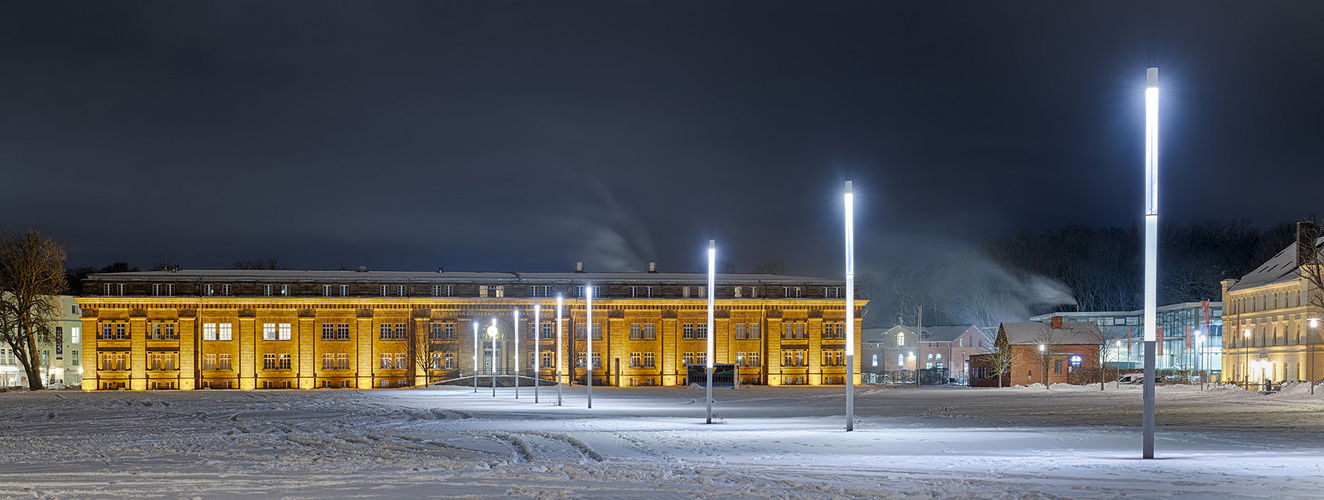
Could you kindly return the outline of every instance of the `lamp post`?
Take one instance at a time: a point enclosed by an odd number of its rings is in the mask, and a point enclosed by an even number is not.
[[[586,283],[585,289],[586,303],[586,342],[587,346],[586,350],[587,400],[587,408],[591,409],[592,405],[593,369],[593,353],[592,351],[593,343],[592,300],[593,296],[593,288],[590,283]]]
[[[1313,345],[1314,333],[1318,326],[1319,318],[1310,318],[1308,321],[1309,329],[1307,333],[1308,335],[1308,362],[1310,393],[1312,396],[1314,393],[1314,387],[1315,383],[1313,371],[1314,352]]]
[[[533,355],[535,372],[534,383],[534,388],[535,404],[539,403],[539,381],[541,374],[540,356],[541,352],[540,344],[541,338],[540,331],[541,327],[540,322],[540,304],[536,300],[534,305],[535,319],[532,334],[534,341],[534,351]]]
[[[1248,353],[1249,341],[1251,337],[1251,329],[1243,329],[1243,365],[1242,369],[1243,373],[1243,387],[1249,390],[1248,375],[1249,368],[1248,361]]]
[[[1196,370],[1199,375],[1200,379],[1201,390],[1203,391],[1205,378],[1204,373],[1200,370],[1203,366],[1203,351],[1202,347],[1204,340],[1204,334],[1198,330],[1194,332],[1196,339],[1195,351],[1196,357],[1195,362]]]
[[[846,378],[847,387],[846,396],[846,431],[853,431],[854,400],[853,396],[854,384],[853,380],[854,372],[853,364],[854,358],[854,298],[853,287],[854,283],[853,226],[853,196],[852,181],[846,181],[844,196],[845,251],[846,309]]]
[[[1147,86],[1145,90],[1146,113],[1145,168],[1145,217],[1144,310],[1144,372],[1143,395],[1143,459],[1154,459],[1154,409],[1156,337],[1156,302],[1158,211],[1157,207],[1158,189],[1157,161],[1158,155],[1158,68],[1152,67],[1147,69]]]
[[[477,320],[473,320],[472,322],[474,333],[473,360],[474,374],[473,372],[474,384],[474,393],[477,394],[479,367],[478,369],[479,355],[479,325]]]
[[[1049,388],[1048,369],[1049,360],[1046,354],[1046,345],[1042,343],[1038,345],[1038,348],[1042,362],[1042,368],[1045,388]]]
[[[712,424],[712,386],[714,363],[714,343],[715,335],[714,328],[715,282],[715,240],[710,239],[708,251],[708,267],[707,306],[706,355],[705,361],[707,374],[706,383],[707,424]]]
[[[519,351],[519,338],[518,334],[519,316],[519,308],[513,309],[513,329],[514,351],[514,398],[519,400],[519,378],[520,374]]]
[[[496,325],[496,318],[492,318],[491,324],[487,329],[487,334],[491,341],[491,349],[492,353],[491,360],[491,380],[492,396],[496,397],[496,378],[497,356],[497,345],[496,343],[498,331]]]
[[[562,398],[562,387],[563,383],[562,376],[562,319],[563,297],[559,293],[556,298],[556,354],[557,352],[556,367],[557,397],[557,406],[561,406],[563,401]]]

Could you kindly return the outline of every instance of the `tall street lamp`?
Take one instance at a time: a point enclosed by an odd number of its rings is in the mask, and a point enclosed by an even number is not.
[[[473,364],[474,370],[473,374],[474,382],[474,393],[477,394],[479,369],[478,367],[479,357],[479,323],[475,318],[472,322],[474,332],[473,357]]]
[[[710,239],[708,251],[708,267],[707,304],[706,357],[705,361],[707,374],[706,389],[707,423],[712,424],[712,386],[714,363],[714,341],[715,337],[714,324],[715,286],[715,240]]]
[[[846,431],[853,431],[854,400],[853,396],[854,384],[853,380],[854,372],[854,298],[853,287],[854,283],[853,224],[853,196],[852,181],[846,181],[844,192],[845,258],[846,316],[846,380],[847,385],[846,398]]]
[[[1248,361],[1248,349],[1251,336],[1251,329],[1243,329],[1243,365],[1242,369],[1243,373],[1243,387],[1249,390],[1248,375],[1249,368]]]
[[[1143,415],[1143,459],[1154,459],[1154,409],[1156,337],[1156,292],[1158,217],[1157,201],[1158,195],[1158,100],[1159,96],[1157,67],[1147,68],[1147,86],[1145,90],[1146,112],[1145,169],[1145,210],[1144,321],[1144,354]]]
[[[1203,360],[1203,350],[1204,333],[1198,330],[1194,332],[1196,340],[1195,351],[1196,357],[1196,370],[1199,375],[1200,379],[1201,390],[1204,390],[1205,375],[1201,369],[1204,365]]]
[[[491,360],[491,376],[492,396],[496,397],[496,381],[497,359],[497,338],[498,330],[496,326],[496,318],[492,318],[491,324],[487,329],[487,334],[491,341],[491,349],[492,353]]]
[[[519,308],[513,309],[513,329],[514,351],[514,395],[515,399],[519,399],[519,378],[520,374],[519,351],[519,338],[518,334],[519,318]]]
[[[591,409],[592,405],[593,369],[593,332],[592,309],[593,288],[590,283],[586,283],[585,289],[586,303],[586,342],[587,346],[586,350],[587,382],[587,408]]]
[[[535,317],[532,335],[534,342],[534,351],[533,355],[535,372],[534,383],[535,404],[539,403],[539,391],[538,393],[541,365],[540,366],[541,349],[540,344],[541,338],[540,329],[541,331],[540,318],[540,304],[536,300],[534,306]]]
[[[1314,393],[1315,378],[1313,372],[1314,357],[1313,340],[1319,322],[1319,318],[1310,318],[1308,321],[1309,326],[1308,335],[1308,361],[1310,394],[1313,395]]]
[[[562,376],[562,320],[563,296],[559,293],[556,298],[556,353],[557,357],[556,362],[557,400],[557,406],[562,406],[562,387],[563,383]]]

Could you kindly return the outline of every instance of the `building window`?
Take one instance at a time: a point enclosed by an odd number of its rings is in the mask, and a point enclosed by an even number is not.
[[[349,369],[349,357],[348,353],[337,353],[337,362],[336,369],[346,370]]]
[[[749,323],[747,329],[747,339],[757,339],[761,338],[760,325],[756,323]]]
[[[642,356],[640,352],[630,352],[630,367],[635,368],[641,367],[642,360]]]
[[[1058,359],[1054,361],[1054,373],[1057,374],[1061,374],[1062,372],[1062,360]]]
[[[742,298],[742,287],[734,287],[733,290],[733,297],[736,298]]]
[[[204,295],[208,296],[212,296],[215,292],[214,287],[212,284],[205,284],[204,286],[203,284],[204,291]]]
[[[279,355],[279,369],[286,370],[291,369],[291,355],[287,353],[283,353]]]
[[[225,296],[230,296],[230,285],[228,284],[223,284],[222,287],[222,295]]]
[[[682,326],[682,339],[694,339],[694,323],[684,323]]]
[[[407,285],[399,285],[397,288],[398,296],[403,297],[407,296],[408,290],[408,289]]]
[[[897,347],[901,347],[905,345],[904,337],[904,333],[902,332],[898,332],[897,335]]]
[[[327,370],[334,369],[335,363],[335,353],[323,353],[322,358],[322,369]]]
[[[263,368],[267,370],[271,370],[276,368],[276,354],[264,354],[263,363]]]
[[[340,296],[348,296],[348,285],[341,285],[339,286]]]
[[[1081,356],[1077,355],[1072,355],[1069,360],[1070,360],[1070,365],[1072,370],[1080,370],[1083,360]]]
[[[760,354],[757,352],[749,352],[746,357],[748,367],[761,367],[760,358]]]
[[[706,359],[707,353],[705,352],[696,352],[695,357],[696,363],[700,365],[706,366],[707,362],[707,357]]]
[[[735,339],[746,339],[746,325],[742,323],[736,323],[734,326],[734,331],[733,335]]]
[[[694,364],[694,352],[684,352],[683,355],[683,364],[687,366]]]
[[[434,297],[438,297],[442,296],[442,286],[438,285],[434,285],[431,287],[432,291],[431,295]]]
[[[736,366],[744,366],[745,360],[745,352],[736,352]]]
[[[203,359],[203,370],[217,370],[217,354],[204,354]]]
[[[655,325],[652,323],[646,323],[642,325],[644,330],[643,333],[644,339],[655,339]]]
[[[707,330],[708,325],[705,323],[695,324],[695,334],[697,339],[708,339]]]
[[[388,296],[389,286],[385,285],[381,285],[380,288],[381,295],[382,297],[386,297]]]
[[[264,292],[264,296],[272,296],[273,292],[273,285],[267,284],[263,286]]]
[[[549,367],[553,365],[553,351],[541,351],[541,367]]]
[[[232,340],[232,324],[228,323],[219,323],[218,326],[218,340],[225,341]]]
[[[638,340],[642,339],[642,329],[640,323],[630,323],[629,338],[633,340]]]
[[[385,369],[392,369],[393,365],[394,355],[390,353],[382,353],[380,356],[380,368]]]
[[[479,297],[484,297],[484,298],[488,296],[488,287],[484,285],[480,285],[479,288]]]
[[[217,331],[216,324],[212,323],[203,324],[202,336],[203,340],[217,340]]]
[[[686,286],[682,287],[682,297],[685,298],[689,298],[690,296],[690,288],[689,286]]]
[[[281,285],[281,287],[280,292],[281,296],[289,296],[290,294],[290,289],[289,285]]]
[[[651,286],[646,286],[645,289],[645,295],[648,299],[653,297],[653,287]]]
[[[643,367],[648,368],[655,368],[655,353],[651,352],[643,353]]]
[[[553,323],[541,323],[541,339],[554,339],[554,327]]]
[[[396,365],[395,365],[397,369],[403,369],[407,368],[407,363],[406,361],[407,357],[407,353],[396,353],[395,357],[396,359]]]
[[[332,285],[323,285],[323,288],[324,296],[328,297],[332,296]]]
[[[636,298],[639,296],[637,295],[638,287],[636,286],[630,286],[629,289],[630,297],[632,298]]]
[[[592,336],[593,340],[602,340],[602,324],[592,324]]]
[[[218,370],[232,370],[231,359],[231,355],[227,353],[222,354],[218,354],[218,358],[217,367]]]

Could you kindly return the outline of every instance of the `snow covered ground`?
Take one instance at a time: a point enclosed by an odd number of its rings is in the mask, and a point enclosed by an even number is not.
[[[555,407],[555,389],[543,389],[539,404],[527,386],[515,401],[511,390],[436,388],[394,390],[82,392],[0,393],[0,497],[326,497],[745,498],[1148,498],[1182,496],[1201,498],[1319,498],[1324,495],[1324,384],[1312,398],[1303,384],[1269,396],[1233,388],[1159,387],[1157,460],[1140,460],[1141,393],[1138,387],[1107,388],[1066,386],[993,389],[943,388],[856,388],[856,432],[845,433],[843,389],[806,387],[715,389],[715,424],[704,424],[703,390],[659,388],[595,388],[592,409],[586,409],[583,387],[565,390],[565,406]]]

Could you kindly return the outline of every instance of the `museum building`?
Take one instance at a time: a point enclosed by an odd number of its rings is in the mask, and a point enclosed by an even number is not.
[[[688,366],[706,364],[708,275],[699,273],[658,273],[651,262],[649,272],[587,273],[578,262],[574,273],[431,272],[261,270],[182,270],[92,274],[83,281],[85,295],[76,298],[81,309],[83,390],[238,388],[377,388],[417,386],[483,375],[532,377],[537,363],[541,381],[555,381],[558,363],[556,297],[563,297],[560,358],[562,383],[586,383],[588,362],[592,362],[595,386],[686,385]],[[714,362],[733,366],[739,384],[828,385],[846,383],[845,280],[760,274],[719,274],[715,281]],[[854,338],[858,352],[861,313],[868,301],[856,299]],[[588,326],[590,300],[592,327]]]

